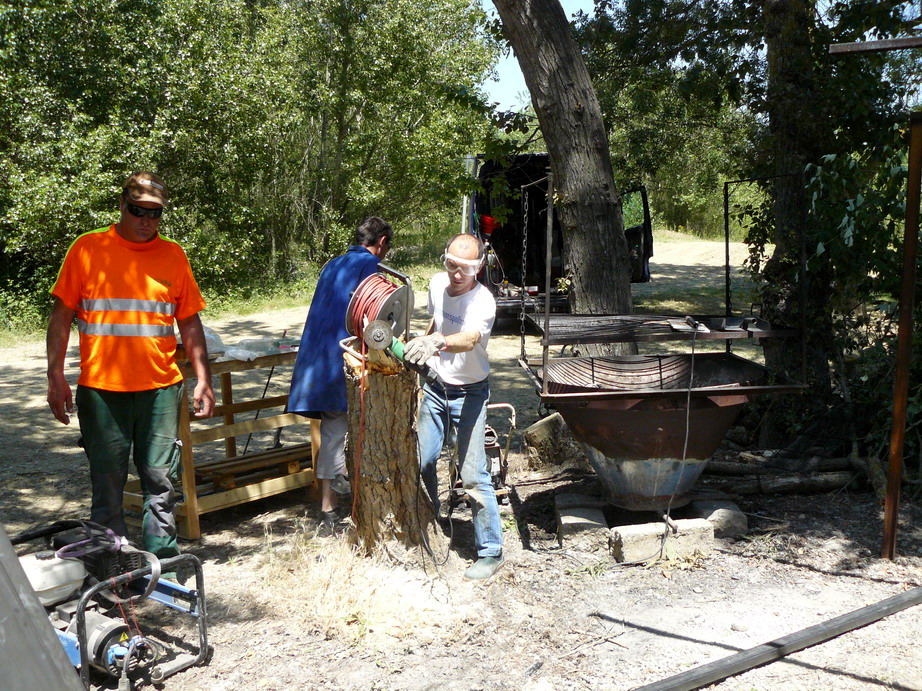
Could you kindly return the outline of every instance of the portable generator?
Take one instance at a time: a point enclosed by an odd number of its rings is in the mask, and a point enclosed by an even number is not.
[[[207,639],[206,611],[201,562],[194,555],[186,554],[162,560],[135,548],[107,528],[88,521],[67,520],[21,533],[10,540],[13,546],[42,541],[38,550],[19,556],[19,561],[70,661],[78,670],[85,689],[90,687],[90,667],[119,680],[119,688],[131,689],[131,678],[144,675],[155,684],[188,667],[206,662],[210,654]],[[141,634],[136,621],[134,635],[124,616],[125,611],[134,611],[133,604],[147,598],[195,618],[198,624],[198,653],[177,653],[161,642]],[[195,589],[161,578],[161,573],[172,572],[191,565],[195,575]]]

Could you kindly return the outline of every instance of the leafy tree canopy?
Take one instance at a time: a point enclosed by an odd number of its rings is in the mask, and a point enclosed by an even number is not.
[[[0,13],[0,313],[10,319],[28,302],[40,305],[69,244],[79,233],[114,222],[118,187],[131,171],[144,168],[160,171],[172,189],[173,201],[162,230],[185,245],[204,289],[212,294],[230,294],[292,276],[303,259],[321,260],[342,250],[354,226],[372,212],[398,225],[434,214],[455,203],[466,180],[462,160],[489,129],[480,86],[497,56],[496,43],[485,34],[483,10],[470,0],[437,0],[428,4],[401,0],[158,0],[60,0],[6,4]]]

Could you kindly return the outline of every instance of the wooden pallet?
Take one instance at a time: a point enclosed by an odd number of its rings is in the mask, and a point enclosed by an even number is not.
[[[262,357],[248,362],[233,361],[212,364],[212,374],[221,377],[221,405],[217,406],[210,420],[221,419],[224,424],[216,425],[190,416],[188,398],[184,396],[180,420],[180,438],[182,442],[182,470],[177,489],[183,497],[176,505],[178,535],[190,539],[201,538],[199,517],[203,514],[315,484],[314,466],[316,450],[319,446],[319,421],[286,412],[237,423],[235,416],[241,413],[285,407],[288,395],[238,402],[234,401],[232,377],[234,373],[253,369],[292,365],[297,352],[291,351]],[[245,454],[237,454],[236,438],[257,432],[283,429],[304,425],[309,427],[311,441]],[[195,463],[195,446],[224,439],[225,458]],[[127,482],[123,504],[125,509],[141,512],[144,506],[139,479]],[[184,374],[191,379],[191,369],[184,367]]]

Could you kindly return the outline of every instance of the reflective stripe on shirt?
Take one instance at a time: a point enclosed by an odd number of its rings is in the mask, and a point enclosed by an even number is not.
[[[77,319],[79,333],[88,335],[103,336],[148,337],[173,337],[174,333],[172,325],[101,323],[90,323]]]
[[[100,298],[98,299],[84,299],[80,301],[80,307],[85,311],[131,311],[173,315],[177,306],[173,303],[148,300],[120,298]]]

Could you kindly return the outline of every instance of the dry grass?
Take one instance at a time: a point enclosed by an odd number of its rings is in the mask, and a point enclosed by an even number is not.
[[[289,610],[291,601],[300,603],[297,615],[306,629],[318,631],[330,638],[340,638],[377,649],[399,644],[402,639],[412,636],[416,641],[448,635],[455,624],[471,614],[464,605],[463,593],[471,588],[468,584],[440,578],[430,566],[428,576],[420,567],[419,558],[402,563],[382,550],[369,557],[361,556],[345,534],[330,538],[318,538],[313,523],[305,520],[297,532],[281,540],[275,540],[267,533],[266,559],[262,567],[269,592],[279,594],[273,598],[282,609]]]

